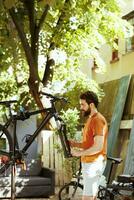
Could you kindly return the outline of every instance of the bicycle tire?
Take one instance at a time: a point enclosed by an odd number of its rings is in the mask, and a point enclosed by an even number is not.
[[[9,167],[10,165],[11,155],[12,150],[13,152],[12,138],[9,132],[4,126],[0,124],[0,174],[4,173]]]
[[[83,185],[82,185],[79,183],[75,181],[73,181],[69,183],[64,185],[60,190],[58,195],[59,199],[60,200],[73,200],[71,199],[76,200],[80,200],[82,196]]]
[[[99,186],[98,196],[96,197],[100,200],[114,200],[114,195],[111,193],[113,192],[111,192],[105,187],[101,186],[100,188]]]

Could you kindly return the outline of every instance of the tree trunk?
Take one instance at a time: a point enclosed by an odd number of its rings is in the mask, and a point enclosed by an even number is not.
[[[35,61],[35,56],[34,58],[35,53],[32,52],[31,48],[28,42],[22,26],[21,25],[13,8],[11,8],[10,10],[9,8],[9,13],[14,23],[18,33],[20,39],[24,50],[25,52],[26,57],[29,67],[29,78],[28,83],[29,89],[31,94],[35,100],[35,101],[39,107],[39,108],[43,108],[42,102],[41,101],[39,97],[39,93],[38,93],[40,81],[38,73],[38,70],[37,61]],[[38,48],[34,50],[36,51],[38,50]],[[37,56],[36,55],[36,60],[37,58]],[[36,53],[37,54],[37,52]]]

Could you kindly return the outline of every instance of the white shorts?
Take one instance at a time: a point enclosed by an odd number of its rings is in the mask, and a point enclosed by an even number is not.
[[[82,163],[82,167],[83,183],[84,187],[83,194],[85,196],[95,196],[97,195],[99,183],[102,175],[104,171],[106,165],[106,161],[101,157],[102,158],[98,158],[96,161],[89,163]]]

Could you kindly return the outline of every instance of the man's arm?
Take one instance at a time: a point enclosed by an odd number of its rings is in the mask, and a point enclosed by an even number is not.
[[[89,148],[85,150],[72,150],[71,152],[73,156],[78,156],[76,157],[88,155],[93,155],[98,153],[102,150],[104,142],[104,135],[96,135],[94,138],[94,144]]]
[[[82,143],[71,140],[69,140],[69,143],[71,147],[75,147],[82,148]]]

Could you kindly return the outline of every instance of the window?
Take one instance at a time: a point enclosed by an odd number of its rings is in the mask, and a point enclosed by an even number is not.
[[[123,19],[126,19],[129,23],[130,21],[130,23],[133,27],[133,36],[126,39],[125,44],[125,51],[128,52],[134,51],[134,11],[131,12],[123,17]]]
[[[97,67],[97,65],[95,61],[95,57],[93,60],[93,63],[92,70],[95,70]]]
[[[113,63],[119,60],[118,54],[118,50],[117,49],[113,49],[112,54],[112,58],[110,62],[111,63]],[[115,42],[117,45],[118,47],[118,38]]]

